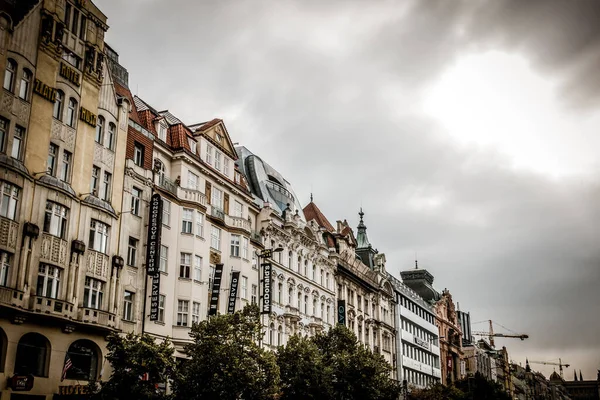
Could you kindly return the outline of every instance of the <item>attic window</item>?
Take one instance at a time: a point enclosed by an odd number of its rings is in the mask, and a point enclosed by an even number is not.
[[[158,136],[161,141],[166,142],[167,130],[166,126],[162,123],[159,123]]]
[[[196,154],[196,144],[197,144],[193,139],[189,138],[188,139],[190,150],[192,153]]]

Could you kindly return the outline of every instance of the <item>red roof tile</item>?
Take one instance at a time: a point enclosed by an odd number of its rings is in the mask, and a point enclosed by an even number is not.
[[[314,220],[318,223],[318,225],[324,228],[330,232],[334,232],[335,230],[331,224],[312,200],[303,210],[304,215],[307,221]]]
[[[127,98],[131,105],[131,110],[129,115],[130,119],[139,124],[140,122],[133,98],[130,91],[125,87],[121,85],[115,81],[113,81],[115,92],[120,96]]]
[[[210,121],[206,122],[197,128],[196,131],[204,131],[213,126],[221,122],[222,122],[222,120],[217,118],[215,118]]]

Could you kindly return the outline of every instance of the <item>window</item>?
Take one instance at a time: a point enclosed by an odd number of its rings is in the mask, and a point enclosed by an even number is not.
[[[158,312],[158,322],[164,322],[165,310],[166,295],[159,295]]]
[[[43,227],[43,231],[65,240],[68,223],[68,209],[62,205],[48,200],[46,203],[44,224]]]
[[[185,300],[178,300],[178,302],[177,323],[176,321],[177,326],[188,326],[189,301]]]
[[[105,171],[103,177],[103,181],[101,193],[101,198],[106,201],[110,201],[110,197],[111,187],[112,176],[109,172]]]
[[[3,152],[5,151],[7,132],[9,125],[9,121],[5,119],[0,117],[0,151]]]
[[[249,239],[245,237],[242,237],[242,258],[247,259],[248,259],[249,243]]]
[[[159,139],[166,143],[167,140],[167,128],[163,123],[159,123],[159,127],[158,132]]]
[[[6,68],[5,72],[3,88],[11,92],[13,92],[14,80],[15,73],[17,68],[17,65],[15,61],[11,59],[8,59]]]
[[[217,188],[213,187],[211,191],[211,205],[218,208],[222,210],[223,206],[223,192]]]
[[[111,122],[112,123],[109,123],[108,133],[107,146],[110,150],[114,150],[115,140],[115,134],[116,128],[115,124]]]
[[[131,237],[129,237],[128,242],[127,264],[127,265],[132,266],[136,266],[137,256],[137,251],[139,240],[135,238]]]
[[[220,249],[221,231],[220,229],[213,225],[212,227],[211,225],[211,247],[218,250]]]
[[[202,213],[198,212],[196,214],[196,226],[197,224],[196,235],[197,235],[201,237],[204,237],[203,230],[204,219],[204,215]]]
[[[15,221],[18,200],[20,192],[20,188],[14,185],[7,182],[0,181],[0,186],[2,190],[2,196],[0,202],[0,216],[2,216]]]
[[[161,245],[160,254],[160,258],[159,271],[162,272],[167,273],[168,252],[168,247],[163,245]]]
[[[251,303],[253,304],[257,304],[257,285],[255,285],[253,284],[251,288]]]
[[[90,231],[88,247],[92,250],[106,254],[107,252],[109,230],[109,226],[97,220],[92,219],[90,226]]]
[[[55,176],[57,171],[57,158],[59,149],[57,145],[50,143],[49,147],[49,151],[47,161],[47,171],[48,175]]]
[[[191,138],[188,138],[189,148],[190,146],[190,150],[193,154],[197,154],[196,149],[197,142]]]
[[[42,335],[31,332],[22,336],[18,343],[14,367],[15,373],[24,374],[31,374],[35,376],[47,376],[48,357],[50,348],[48,340]]]
[[[140,214],[140,207],[142,191],[138,188],[136,187],[132,187],[131,202],[131,213],[134,215],[139,216]]]
[[[236,201],[234,201],[234,203],[233,216],[238,217],[243,217],[243,206],[240,202]]]
[[[15,128],[15,132],[13,138],[13,142],[12,151],[11,155],[13,159],[21,160],[22,152],[22,146],[25,135],[25,128],[21,127],[17,125]]]
[[[194,264],[194,275],[193,279],[197,282],[201,282],[202,278],[201,277],[202,268],[201,270],[202,264],[202,257],[197,255],[195,255]]]
[[[308,260],[305,260],[304,263],[304,275],[307,276],[308,276]]]
[[[278,302],[279,304],[283,304],[282,300],[283,290],[283,285],[280,281],[280,283],[278,283]]]
[[[224,157],[224,164],[223,172],[225,175],[229,175],[229,159],[226,157]]]
[[[212,165],[212,154],[213,150],[212,146],[208,145],[206,151],[206,162],[210,165]],[[6,83],[6,78],[5,81]]]
[[[100,168],[96,166],[92,166],[92,172],[91,187],[90,189],[93,195],[97,196],[98,194],[99,183],[100,175]]]
[[[19,97],[24,100],[28,100],[29,93],[29,89],[31,84],[32,74],[30,70],[24,68],[23,72],[20,85],[19,92]]]
[[[128,321],[132,321],[133,319],[133,311],[134,297],[134,293],[133,293],[129,291],[125,291],[124,293],[123,308],[123,319]]]
[[[248,285],[248,277],[244,276],[242,276],[241,285],[241,298],[246,299],[248,299],[247,287]]]
[[[240,236],[238,235],[231,235],[231,256],[235,257],[239,257],[240,255]]]
[[[163,198],[163,213],[162,224],[166,226],[170,226],[170,220],[171,206],[171,202]]]
[[[308,295],[304,296],[304,313],[307,314],[308,314],[308,296],[306,296]]]
[[[39,296],[51,298],[57,298],[59,294],[59,289],[62,269],[50,265],[44,264],[40,264],[39,268],[36,295]]]
[[[188,171],[188,175],[187,188],[194,190],[198,190],[198,175],[197,175],[190,171]]]
[[[192,324],[201,322],[200,321],[200,303],[198,302],[193,302],[192,313]]]
[[[191,254],[189,253],[181,253],[180,256],[180,272],[179,277],[188,279],[190,278],[191,260]]]
[[[75,127],[76,120],[76,116],[77,102],[74,98],[70,98],[69,101],[68,105],[66,122],[68,126],[73,127]]]
[[[144,159],[144,152],[145,150],[143,145],[137,142],[135,142],[134,147],[134,152],[133,157],[134,163],[138,166],[143,167]]]
[[[87,381],[94,381],[97,379],[98,369],[98,355],[99,353],[97,345],[91,341],[84,339],[75,341],[71,344],[67,352],[73,366],[66,371],[66,379],[82,380]]]
[[[277,345],[279,346],[283,345],[283,331],[282,326],[279,326],[277,332]]]
[[[8,253],[0,250],[0,286],[7,286],[8,280],[8,276],[10,268],[11,255]]]
[[[216,151],[215,152],[215,162],[214,164],[216,170],[221,171],[222,159],[222,155],[220,152]]]
[[[53,117],[56,119],[61,120],[63,108],[64,100],[64,93],[60,90],[59,89],[56,93],[56,97],[53,110]]]
[[[84,294],[83,303],[83,307],[91,308],[96,309],[101,309],[103,302],[103,294],[104,284],[102,281],[88,277],[86,277],[85,280]]]
[[[293,292],[293,287],[290,286],[288,289],[288,305],[292,306]]]
[[[315,281],[316,281],[316,265],[313,264],[312,269],[312,280]]]
[[[208,283],[209,289],[212,288],[213,278],[214,278],[215,270],[216,269],[215,265],[209,265],[209,285]]]
[[[300,312],[301,309],[301,305],[302,295],[301,291],[298,292],[297,301],[297,307]]]
[[[183,208],[182,215],[182,228],[181,232],[184,233],[191,234],[193,233],[192,229],[193,211],[192,209]]]
[[[61,164],[60,179],[64,182],[70,182],[70,169],[72,157],[71,153],[63,149],[62,166]]]
[[[105,120],[103,116],[99,116],[97,120],[96,130],[95,137],[95,141],[100,144],[104,144],[103,143],[104,138]]]

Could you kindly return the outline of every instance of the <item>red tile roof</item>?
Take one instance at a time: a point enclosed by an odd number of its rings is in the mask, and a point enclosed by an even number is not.
[[[140,122],[138,115],[131,92],[125,87],[121,85],[115,81],[113,81],[114,86],[116,94],[123,97],[127,98],[131,105],[131,111],[129,115],[130,119],[139,124]]]
[[[215,118],[210,121],[206,122],[197,128],[196,131],[200,131],[200,132],[204,131],[213,126],[221,122],[222,122],[222,120],[217,118]]]
[[[141,110],[143,111],[138,111],[138,114],[140,122],[139,123],[150,132],[154,134],[154,136],[158,136],[153,122],[156,116],[149,110]]]
[[[312,200],[303,210],[304,215],[307,221],[314,220],[316,221],[318,225],[324,228],[330,232],[334,232],[335,230],[331,224]]]

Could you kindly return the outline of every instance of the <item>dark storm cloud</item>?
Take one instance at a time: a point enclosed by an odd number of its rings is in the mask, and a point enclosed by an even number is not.
[[[386,255],[391,273],[413,267],[416,250],[420,265],[433,272],[437,289],[449,288],[463,309],[471,311],[474,320],[495,319],[514,330],[531,334],[529,342],[505,342],[517,361],[528,355],[551,358],[544,349],[556,349],[558,356],[592,374],[598,360],[585,355],[582,348],[599,355],[600,322],[592,318],[600,301],[600,245],[600,180],[595,170],[586,178],[565,178],[558,180],[513,169],[505,155],[487,150],[458,147],[440,126],[413,107],[426,88],[463,54],[492,49],[518,53],[533,61],[536,71],[559,81],[568,104],[592,112],[600,93],[598,73],[598,2],[517,0],[368,2],[315,1],[239,2],[138,1],[96,0],[109,19],[108,43],[120,53],[122,64],[130,70],[131,89],[159,109],[168,108],[188,124],[222,116],[235,142],[241,142],[280,171],[293,185],[302,205],[308,202],[310,191],[329,220],[346,219],[356,227],[358,208],[363,205],[371,243]],[[583,328],[574,335],[573,327]]]

